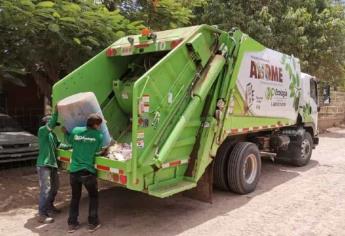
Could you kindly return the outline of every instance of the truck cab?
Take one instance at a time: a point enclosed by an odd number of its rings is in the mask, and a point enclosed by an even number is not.
[[[318,89],[317,84],[318,82],[316,77],[305,73],[301,73],[301,88],[302,92],[299,104],[299,119],[306,129],[313,134],[314,145],[318,143],[318,112],[319,108],[318,103]]]

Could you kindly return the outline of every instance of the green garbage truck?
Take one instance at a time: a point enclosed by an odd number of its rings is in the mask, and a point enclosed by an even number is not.
[[[300,64],[298,58],[269,49],[240,31],[236,29],[226,32],[210,25],[202,25],[157,32],[144,30],[141,35],[131,35],[120,39],[55,84],[53,88],[53,105],[69,96],[83,92],[94,92],[106,121],[108,129],[117,145],[126,144],[131,150],[130,157],[122,160],[101,156],[96,157],[95,164],[98,178],[109,181],[126,188],[162,198],[184,192],[203,200],[210,200],[213,186],[240,194],[244,194],[254,191],[260,177],[261,169],[261,157],[284,160],[296,166],[303,166],[309,162],[313,149],[318,143],[317,112],[317,80],[312,76],[301,73]],[[72,150],[57,150],[62,168],[69,170]]]

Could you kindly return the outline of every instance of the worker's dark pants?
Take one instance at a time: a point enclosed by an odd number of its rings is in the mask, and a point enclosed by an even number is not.
[[[43,166],[41,167],[37,167],[37,171],[38,173],[40,190],[39,199],[39,215],[44,216],[48,216],[49,211],[53,208],[54,201],[58,191],[59,185],[59,181],[57,168],[55,168],[47,166]]]
[[[82,185],[84,185],[88,192],[89,198],[89,215],[88,220],[89,224],[96,225],[99,223],[98,218],[98,191],[96,175],[93,174],[85,170],[80,171],[76,172],[70,174],[70,183],[72,190],[72,197],[70,207],[68,222],[69,225],[78,225],[79,208],[79,204],[81,196],[82,189]]]

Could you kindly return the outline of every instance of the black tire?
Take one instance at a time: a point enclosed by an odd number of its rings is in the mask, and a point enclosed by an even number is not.
[[[300,167],[308,164],[311,158],[313,145],[313,140],[311,135],[309,132],[305,132],[301,140],[300,141],[291,143],[291,146],[289,145],[290,152],[289,155],[290,162],[292,165]]]
[[[217,152],[217,154],[214,161],[214,166],[213,175],[214,185],[218,188],[225,191],[229,191],[228,183],[227,178],[227,170],[229,155],[233,146],[234,145],[230,142],[224,141],[224,142],[219,148]]]
[[[254,191],[259,180],[261,173],[261,162],[260,153],[257,146],[253,143],[247,142],[240,142],[235,145],[229,157],[228,166],[227,176],[229,189],[234,192],[240,194],[246,194]]]

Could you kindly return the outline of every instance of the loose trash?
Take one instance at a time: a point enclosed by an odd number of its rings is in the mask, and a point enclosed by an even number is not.
[[[114,144],[108,148],[108,152],[107,157],[112,160],[122,161],[126,161],[131,159],[132,157],[132,150],[131,145],[130,145],[126,143],[116,143]]]

